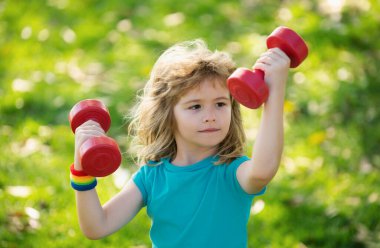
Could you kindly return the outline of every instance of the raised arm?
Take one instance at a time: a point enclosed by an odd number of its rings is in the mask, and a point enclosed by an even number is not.
[[[139,211],[143,205],[142,195],[134,182],[131,179],[122,190],[103,206],[101,204],[96,189],[85,191],[75,191],[79,222],[81,229],[85,236],[91,239],[99,239],[113,233],[129,222]],[[81,171],[82,169],[78,157],[78,151],[81,144],[87,139],[94,136],[100,136],[104,135],[104,131],[100,127],[98,123],[92,121],[88,121],[76,129],[75,136],[75,151],[74,166],[75,170]]]
[[[277,48],[273,48],[264,53],[256,62],[253,69],[259,69],[265,71],[265,81],[269,88],[269,96],[267,101],[264,105],[259,130],[253,148],[251,160],[247,161],[238,168],[237,175],[238,180],[243,189],[248,193],[257,193],[266,185],[270,182],[277,172],[281,159],[283,148],[283,142],[284,138],[283,129],[283,110],[286,84],[290,60],[284,52]]]

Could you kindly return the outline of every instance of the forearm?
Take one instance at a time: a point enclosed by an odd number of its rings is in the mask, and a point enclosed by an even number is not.
[[[87,191],[76,191],[75,195],[76,195],[77,212],[80,226],[82,231],[85,235],[87,237],[91,239],[96,239],[100,238],[104,236],[103,228],[106,222],[105,214],[99,200],[96,190],[94,189]]]
[[[80,160],[79,148],[88,138],[105,134],[99,125],[99,124],[93,121],[86,122],[75,130],[76,140],[74,156],[74,169],[70,171],[72,172],[71,179],[73,184],[73,188],[79,190],[87,190],[85,191],[75,191],[78,218],[82,232],[90,239],[98,239],[104,237],[113,233],[129,222],[138,212],[144,204],[141,192],[131,178],[121,191],[106,203],[102,207],[97,193],[94,187],[95,185],[93,178],[87,177],[85,173],[81,173],[83,170]],[[81,186],[86,185],[86,181],[89,182],[89,187],[79,187],[76,183],[83,184]]]
[[[270,95],[267,101],[264,105],[261,121],[257,137],[253,147],[252,156],[252,161],[254,165],[252,168],[259,177],[267,180],[271,180],[277,172],[281,159],[283,148],[284,139],[283,120],[283,112],[285,89],[281,87],[278,87],[270,91]]]
[[[105,215],[95,188],[87,191],[75,191],[77,210],[78,217],[80,226],[82,231],[88,238],[92,239],[96,239],[101,237],[103,232],[102,230],[106,221]],[[77,170],[83,170],[79,165],[78,156],[75,156],[74,163],[74,168]]]
[[[269,96],[264,106],[258,133],[253,148],[251,159],[239,167],[237,176],[240,183],[247,193],[257,193],[272,180],[278,170],[282,154],[284,141],[283,112],[286,83],[288,76],[288,72],[290,64],[290,60],[285,53],[278,48],[272,48],[261,55],[254,65],[253,69],[262,70],[265,74],[264,80],[269,89]]]

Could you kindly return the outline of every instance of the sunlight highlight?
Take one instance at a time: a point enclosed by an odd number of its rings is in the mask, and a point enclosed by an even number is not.
[[[168,15],[164,17],[164,24],[168,27],[172,27],[177,26],[181,24],[185,21],[185,15],[181,12],[177,12]]]
[[[281,8],[280,10],[279,8],[278,14],[278,18],[283,21],[290,21],[293,17],[292,12],[287,8]]]
[[[70,44],[74,42],[75,42],[76,38],[76,34],[72,29],[68,28],[67,28],[62,31],[61,36],[66,43]]]
[[[38,40],[42,42],[45,41],[49,38],[50,34],[49,30],[48,29],[45,29],[41,30],[38,34]]]
[[[122,187],[126,184],[129,179],[131,175],[130,171],[127,169],[120,167],[113,173],[113,182],[116,188],[117,187],[119,189],[124,188]]]
[[[21,38],[25,40],[30,38],[32,34],[32,28],[28,26],[27,26],[23,28],[21,34]]]
[[[257,200],[251,208],[251,215],[256,215],[264,210],[265,206],[265,202],[262,200]]]
[[[120,32],[126,32],[130,30],[131,30],[132,26],[132,25],[131,21],[127,19],[122,19],[124,20],[119,21],[117,25],[117,30]]]
[[[12,88],[14,92],[29,92],[33,90],[33,88],[34,84],[30,81],[24,79],[16,78],[12,83]]]
[[[7,186],[6,188],[6,192],[11,195],[15,197],[25,198],[31,195],[32,191],[32,188],[28,186]]]
[[[325,1],[320,1],[319,6],[320,9],[322,13],[329,15],[332,20],[336,21],[340,21],[343,8],[345,4],[345,0],[323,0]]]

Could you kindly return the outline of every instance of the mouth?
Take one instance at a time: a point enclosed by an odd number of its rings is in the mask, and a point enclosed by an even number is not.
[[[221,129],[211,128],[207,128],[209,129],[205,129],[198,131],[201,133],[210,133],[219,131]]]

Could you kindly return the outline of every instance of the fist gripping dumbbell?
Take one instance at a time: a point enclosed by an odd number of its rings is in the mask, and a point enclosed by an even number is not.
[[[228,87],[231,94],[236,100],[246,107],[255,109],[261,106],[267,99],[269,94],[269,90],[264,80],[264,73],[262,70],[256,69],[252,71],[244,68],[237,68],[227,80]],[[308,49],[306,44],[298,34],[292,30],[286,27],[278,27],[269,35],[266,41],[267,47],[268,49],[273,48],[279,48],[290,58],[291,62],[290,67],[293,68],[297,67],[308,55]]]
[[[121,154],[117,143],[112,139],[103,135],[102,137],[94,137],[90,138],[83,143],[79,149],[80,160],[84,172],[85,172],[89,175],[96,177],[104,177],[114,172],[119,166],[121,162]],[[99,124],[106,133],[110,127],[111,120],[108,110],[101,101],[91,99],[87,99],[79,102],[72,108],[69,114],[69,119],[72,131],[75,133],[76,128],[91,119]]]

